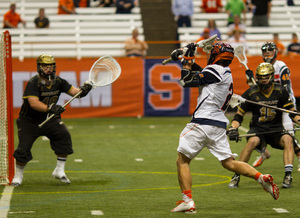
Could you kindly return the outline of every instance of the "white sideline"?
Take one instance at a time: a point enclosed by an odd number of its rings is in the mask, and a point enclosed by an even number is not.
[[[5,186],[5,189],[4,187],[3,191],[0,201],[0,218],[6,218],[10,208],[10,203],[14,187],[12,186]]]

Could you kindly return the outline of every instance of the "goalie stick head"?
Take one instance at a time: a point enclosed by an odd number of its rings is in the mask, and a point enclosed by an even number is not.
[[[49,81],[53,80],[56,72],[56,64],[55,60],[53,56],[49,54],[41,54],[37,59],[37,71],[40,75],[43,78]]]
[[[210,53],[210,56],[208,60],[208,65],[214,64],[220,61],[225,61],[226,65],[228,66],[232,61],[234,57],[234,50],[232,46],[228,44],[220,42],[216,42],[218,43],[214,43],[212,49]]]
[[[257,82],[260,88],[264,90],[270,87],[274,82],[274,73],[275,71],[273,65],[269,63],[264,62],[264,63],[259,64],[256,70],[256,76]]]
[[[276,44],[273,42],[266,42],[262,45],[261,49],[262,53],[262,55],[264,62],[271,63],[273,63],[277,57],[278,51]]]

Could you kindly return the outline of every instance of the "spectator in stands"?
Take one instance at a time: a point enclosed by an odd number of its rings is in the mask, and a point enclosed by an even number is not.
[[[205,28],[202,33],[201,36],[196,42],[198,42],[202,40],[207,39],[210,37],[210,30],[209,28]],[[207,53],[204,52],[202,48],[197,47],[197,55],[203,56],[207,56]]]
[[[237,15],[241,17],[242,12],[244,16],[243,20],[245,24],[246,20],[246,10],[245,5],[243,1],[244,0],[228,0],[228,1],[225,6],[225,10],[228,15],[228,25],[232,24],[234,21],[234,15]]]
[[[138,29],[136,27],[132,32],[132,37],[126,40],[125,43],[125,53],[127,57],[142,57],[146,56],[146,51],[148,50],[148,46],[146,42],[138,39],[139,33]]]
[[[220,31],[219,30],[216,25],[216,21],[213,19],[209,19],[208,22],[208,26],[207,26],[209,30],[209,36],[213,36],[213,35],[217,34],[217,35],[220,41],[221,40],[222,40]]]
[[[90,0],[73,0],[74,6],[77,7],[90,7]]]
[[[293,33],[292,36],[292,43],[288,45],[287,51],[288,49],[288,55],[292,56],[296,56],[300,55],[300,43],[298,41],[298,37],[296,33]]]
[[[222,12],[223,4],[222,6],[222,1],[220,0],[202,0],[202,5],[200,7],[202,12],[205,13],[217,13]]]
[[[269,18],[271,10],[271,0],[251,0],[252,14],[253,12],[252,22],[252,26],[269,26]]]
[[[20,15],[16,12],[16,5],[15,3],[11,3],[10,6],[10,10],[5,13],[4,15],[3,24],[3,28],[18,28],[18,24],[21,23],[22,23],[25,28],[26,24],[26,21],[22,19],[21,19]]]
[[[111,7],[115,5],[115,0],[101,0],[99,3],[98,7]]]
[[[278,56],[283,55],[284,55],[285,46],[279,41],[279,37],[278,33],[274,33],[273,36],[273,41],[275,44],[278,50]]]
[[[177,20],[177,25],[178,27],[182,27],[187,26],[185,27],[190,27],[192,26],[191,22],[191,18],[193,14],[194,10],[193,4],[193,0],[174,0],[172,4],[172,11],[175,17],[176,22]]]
[[[44,8],[40,8],[39,10],[39,14],[38,17],[36,17],[34,21],[36,29],[37,28],[49,28],[49,23],[50,23],[48,18],[45,15],[45,10]]]
[[[242,35],[240,30],[239,29],[235,29],[233,32],[233,36],[232,36],[228,39],[228,43],[234,48],[238,46],[239,45],[243,45],[245,48],[246,55],[248,52],[248,45],[246,40]]]
[[[234,15],[234,23],[233,23],[228,26],[228,34],[227,32],[228,37],[229,37],[233,36],[233,32],[235,29],[239,29],[242,36],[243,37],[245,38],[246,29],[246,25],[241,23],[240,18],[240,16],[238,15]]]
[[[138,5],[138,1],[136,0],[116,0],[116,9],[117,7],[116,12],[118,14],[130,14],[132,9],[136,6]]]
[[[73,0],[59,0],[58,13],[59,14],[76,14],[75,6]]]
[[[292,0],[287,0],[287,5],[290,6],[295,6],[294,1]]]

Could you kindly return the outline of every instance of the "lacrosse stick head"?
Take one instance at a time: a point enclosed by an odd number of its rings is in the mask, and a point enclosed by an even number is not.
[[[219,40],[217,36],[217,34],[216,34],[212,36],[207,39],[202,40],[196,43],[198,44],[196,44],[199,48],[203,48],[203,51],[207,53],[211,53],[209,52],[211,51],[213,47],[213,43],[217,40]]]
[[[230,104],[231,108],[234,108],[242,103],[246,102],[245,101],[245,99],[240,96],[236,94],[233,94],[229,103],[229,106]]]
[[[276,44],[273,42],[265,42],[262,46],[261,48],[263,60],[268,63],[273,63],[277,57],[278,51]]]
[[[234,57],[234,51],[233,47],[229,44],[227,44],[222,42],[218,42],[213,44],[212,49],[210,53],[210,56],[208,60],[208,65],[214,64],[221,60],[228,61],[228,65],[230,64]]]
[[[91,68],[89,74],[89,81],[93,86],[93,88],[98,87],[100,87],[108,85],[114,82],[120,76],[121,72],[121,68],[119,64],[113,57],[109,56],[103,56],[96,61]]]
[[[237,45],[239,46],[235,47],[234,52],[234,56],[238,58],[239,62],[243,64],[246,68],[247,69],[248,69],[247,64],[247,60],[245,52],[245,48],[244,45]]]

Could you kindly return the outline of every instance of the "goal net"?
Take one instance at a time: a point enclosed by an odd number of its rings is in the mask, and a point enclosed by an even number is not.
[[[14,174],[14,160],[13,155],[14,147],[14,143],[13,136],[14,138],[13,129],[13,110],[12,79],[12,67],[11,44],[11,37],[9,31],[1,32],[0,52],[0,101],[0,185],[6,185],[10,184],[13,178]]]

